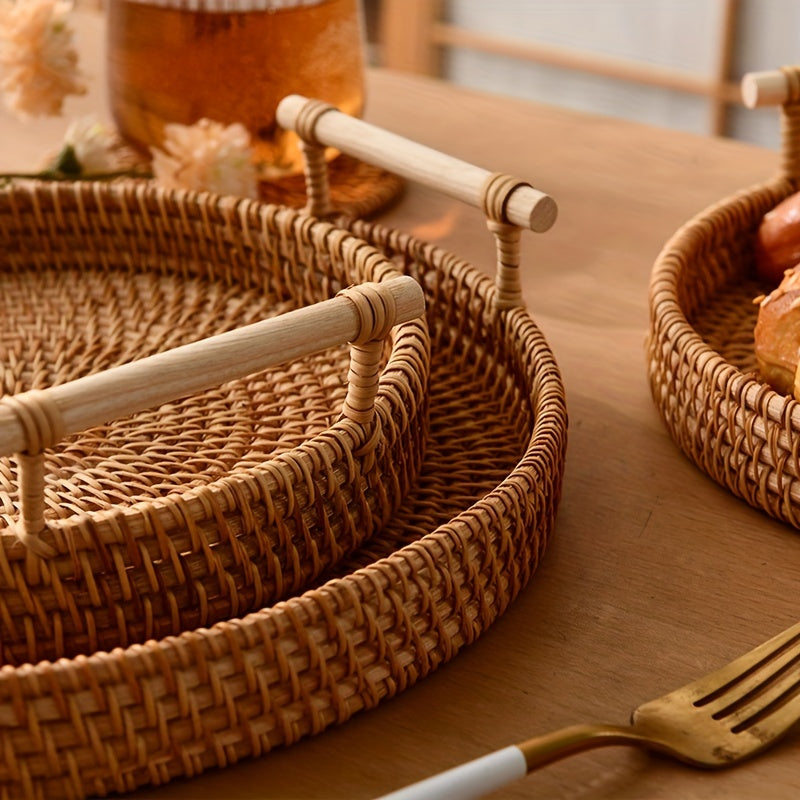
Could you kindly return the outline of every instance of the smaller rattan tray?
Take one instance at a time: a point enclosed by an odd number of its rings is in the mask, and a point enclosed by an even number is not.
[[[0,284],[6,308],[0,324],[0,454],[0,483],[0,662],[16,664],[92,652],[178,633],[256,609],[297,592],[385,525],[417,478],[426,439],[429,342],[420,288],[410,281],[397,293],[399,274],[378,251],[341,230],[299,212],[140,185],[33,185],[11,186],[0,193]]]
[[[723,199],[690,220],[674,234],[655,261],[650,284],[649,376],[654,400],[675,442],[698,467],[741,499],[800,529],[800,405],[792,399],[778,394],[758,378],[754,349],[754,328],[758,312],[753,298],[772,289],[756,278],[754,249],[757,229],[765,213],[800,188],[800,68],[786,68],[779,72],[746,76],[743,89],[748,105],[781,102],[782,136],[782,166],[776,177]]]

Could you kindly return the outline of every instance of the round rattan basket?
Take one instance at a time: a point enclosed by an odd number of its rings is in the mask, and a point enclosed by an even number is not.
[[[800,71],[789,67],[775,76],[784,89],[780,92],[782,127],[782,164],[778,176],[722,200],[692,218],[673,235],[656,260],[651,277],[649,297],[650,325],[648,344],[649,377],[656,405],[677,445],[701,470],[752,506],[796,527],[800,527],[800,404],[774,391],[757,375],[753,333],[758,309],[752,300],[771,289],[756,277],[754,249],[757,229],[765,213],[800,187]]]
[[[304,331],[312,354],[290,359],[290,344],[280,333],[302,309],[329,299],[349,285],[388,280],[399,275],[379,252],[329,224],[286,209],[137,185],[34,185],[14,186],[0,192],[0,280],[6,311],[0,320],[1,446],[20,455],[0,460],[0,657],[3,664],[19,664],[124,646],[224,620],[294,594],[385,525],[419,475],[427,435],[428,335],[423,318],[392,325],[357,345],[321,348],[324,330]],[[279,367],[254,370],[236,350],[221,350],[225,332],[249,333],[256,356],[273,346]],[[185,364],[143,360],[158,353],[174,355],[191,342],[204,391],[169,389],[191,373]],[[92,376],[114,377],[131,361],[141,370],[119,386],[90,384],[81,403],[63,395]],[[109,415],[108,400],[117,394],[129,405],[142,383],[164,393],[155,403],[136,401],[133,413]],[[103,408],[62,434],[70,409],[99,401]],[[365,413],[353,411],[365,401],[353,396],[365,375],[373,382]],[[27,432],[22,446],[6,445],[15,423]],[[53,413],[42,402],[59,391]],[[40,415],[47,431],[29,421]]]
[[[501,257],[496,281],[456,256],[397,231],[363,221],[338,222],[391,263],[391,275],[411,276],[423,290],[431,349],[426,446],[418,478],[387,525],[323,572],[305,591],[246,615],[140,644],[0,670],[0,731],[5,750],[0,766],[0,785],[7,796],[45,797],[104,795],[200,774],[317,734],[409,688],[473,643],[505,610],[534,574],[551,535],[560,497],[568,421],[562,380],[552,351],[522,303],[518,282],[517,228],[501,216],[519,182],[491,179],[487,208]]]

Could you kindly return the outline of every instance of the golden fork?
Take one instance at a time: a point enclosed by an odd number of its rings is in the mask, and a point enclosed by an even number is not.
[[[800,627],[798,623],[720,669],[662,697],[643,704],[633,711],[630,726],[588,724],[571,726],[509,746],[386,795],[379,800],[467,800],[480,797],[555,761],[585,750],[612,745],[628,745],[658,751],[695,767],[714,768],[729,767],[757,754],[781,738],[800,718]]]

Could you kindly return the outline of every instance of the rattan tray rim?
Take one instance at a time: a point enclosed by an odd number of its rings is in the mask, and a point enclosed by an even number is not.
[[[758,409],[773,421],[786,423],[788,414],[792,426],[800,430],[800,403],[775,391],[752,374],[745,373],[728,361],[706,342],[688,319],[677,298],[675,289],[676,275],[684,266],[673,257],[682,253],[686,241],[708,229],[710,217],[727,212],[737,217],[738,206],[758,193],[777,198],[786,197],[798,189],[797,183],[779,174],[772,178],[738,190],[726,197],[709,205],[684,223],[666,242],[657,256],[649,283],[649,304],[651,315],[650,340],[654,327],[669,333],[664,333],[681,353],[691,353],[692,359],[708,377],[709,385],[739,397],[742,404],[749,408]]]

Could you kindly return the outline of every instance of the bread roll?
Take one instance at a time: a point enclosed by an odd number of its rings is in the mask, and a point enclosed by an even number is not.
[[[800,400],[800,376],[797,371],[800,360],[800,268],[787,270],[779,286],[765,297],[757,298],[759,313],[754,333],[756,359],[761,378],[777,391]]]
[[[800,192],[788,197],[765,215],[757,232],[755,252],[756,258],[756,266],[758,274],[772,285],[780,283],[786,270],[800,263]]]

